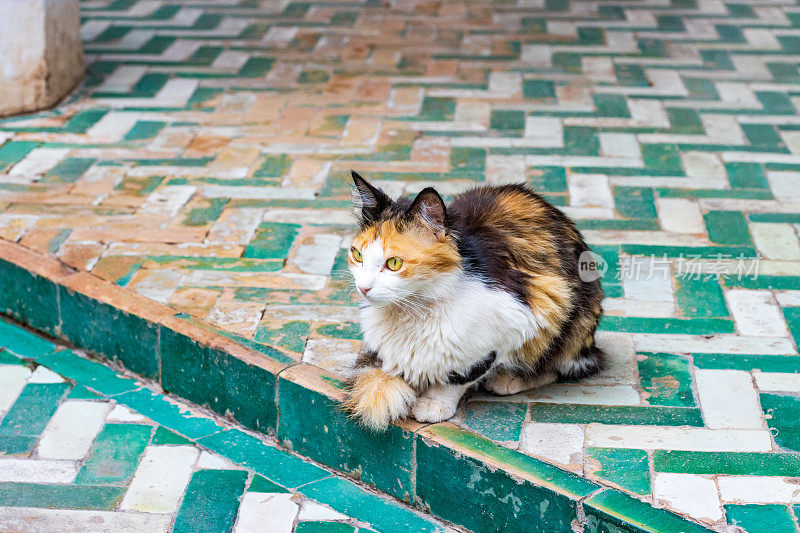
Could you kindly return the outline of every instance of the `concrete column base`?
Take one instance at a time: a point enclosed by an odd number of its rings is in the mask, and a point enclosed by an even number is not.
[[[0,116],[8,115],[38,110],[53,106],[83,79],[84,71],[78,0],[0,0]]]

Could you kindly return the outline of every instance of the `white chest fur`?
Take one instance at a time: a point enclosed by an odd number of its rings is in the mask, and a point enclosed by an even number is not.
[[[528,308],[507,292],[490,287],[474,277],[462,275],[445,297],[421,307],[420,313],[399,312],[391,307],[378,308],[370,306],[362,307],[360,314],[366,348],[378,352],[385,372],[403,376],[406,381],[419,388],[446,382],[449,372],[463,373],[494,350],[497,354],[497,362],[502,363],[528,340],[536,336],[543,326]]]

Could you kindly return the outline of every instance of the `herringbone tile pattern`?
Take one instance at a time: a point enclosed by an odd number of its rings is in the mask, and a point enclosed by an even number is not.
[[[351,220],[345,175],[353,167],[394,194],[411,193],[433,184],[447,196],[477,183],[527,182],[574,218],[605,264],[606,311],[599,338],[615,362],[607,373],[584,384],[562,384],[510,398],[475,397],[458,416],[460,422],[492,438],[713,525],[759,521],[760,513],[792,525],[800,434],[795,423],[800,410],[797,350],[800,334],[800,6],[791,0],[495,1],[282,2],[267,0],[95,0],[82,2],[88,73],[84,86],[54,111],[0,121],[0,237],[40,251],[205,321],[258,349],[263,344],[281,346],[299,359],[341,372],[359,342],[355,309],[342,275]]]

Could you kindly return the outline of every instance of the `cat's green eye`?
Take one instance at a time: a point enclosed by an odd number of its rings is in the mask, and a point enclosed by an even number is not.
[[[397,257],[392,257],[387,260],[386,265],[391,271],[395,271],[399,270],[402,266],[403,264],[403,260]]]
[[[359,263],[363,261],[363,257],[361,253],[357,248],[351,246],[350,251],[351,255],[354,261],[359,262]]]

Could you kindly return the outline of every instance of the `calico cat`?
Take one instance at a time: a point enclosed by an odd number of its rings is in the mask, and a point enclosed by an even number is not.
[[[603,294],[599,279],[583,282],[579,274],[579,256],[590,251],[576,227],[564,214],[522,184],[474,188],[455,197],[448,207],[434,188],[425,188],[416,197],[393,200],[353,171],[355,211],[360,225],[349,252],[349,267],[362,300],[360,310],[363,344],[344,406],[368,428],[379,430],[410,413],[420,422],[438,422],[454,416],[461,396],[472,386],[480,383],[489,391],[506,396],[563,378],[578,379],[593,374],[603,367],[604,355],[595,344],[594,333],[600,318]]]

